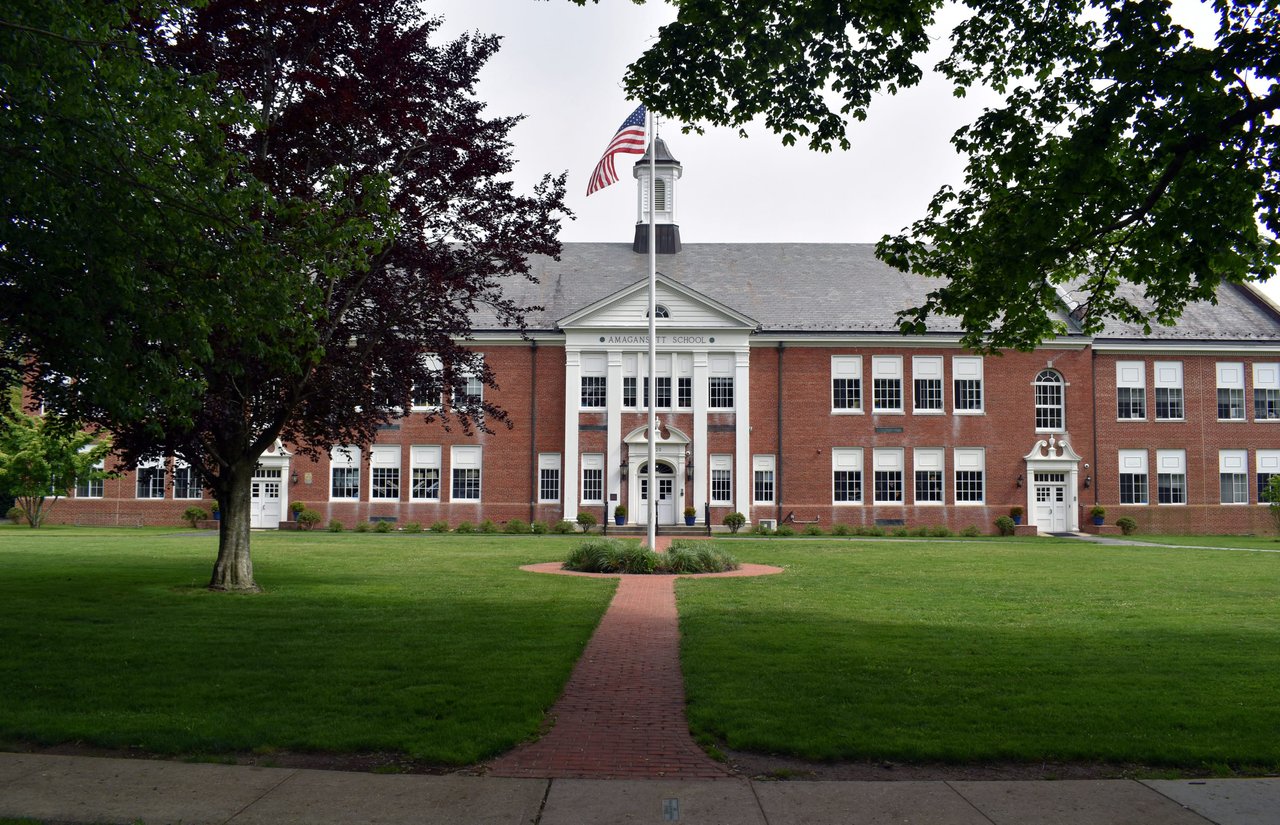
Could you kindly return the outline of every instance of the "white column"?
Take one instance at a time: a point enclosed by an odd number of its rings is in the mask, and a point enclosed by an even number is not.
[[[580,474],[579,443],[579,415],[581,384],[580,373],[580,352],[566,349],[565,399],[564,454],[563,490],[564,520],[576,521],[579,506],[578,485]]]
[[[750,351],[745,349],[737,352],[734,385],[735,419],[735,466],[734,470],[736,511],[742,513],[750,523],[752,487],[750,437],[751,423],[749,398]]]
[[[606,501],[609,505],[606,516],[612,519],[615,504],[628,504],[620,498],[621,482],[620,466],[622,447],[621,418],[622,396],[622,354],[618,351],[609,351],[607,358],[607,381],[608,395],[607,399],[606,482]],[[611,501],[610,493],[619,493],[618,501]]]
[[[706,351],[693,352],[693,438],[692,459],[694,467],[692,504],[695,508],[700,522],[703,518],[708,497],[708,429],[709,379],[708,358]]]

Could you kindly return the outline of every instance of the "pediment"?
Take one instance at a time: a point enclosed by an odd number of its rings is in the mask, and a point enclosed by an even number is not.
[[[658,317],[656,324],[659,329],[704,329],[753,330],[759,325],[756,321],[721,302],[687,287],[659,272],[657,279],[655,297],[657,305],[667,309],[667,317]],[[558,324],[563,329],[592,328],[630,328],[638,329],[648,328],[648,279],[645,278],[559,320]]]

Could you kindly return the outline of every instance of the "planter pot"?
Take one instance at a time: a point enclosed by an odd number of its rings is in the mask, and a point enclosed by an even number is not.
[[[685,516],[685,525],[691,527],[696,525],[696,516]]]
[[[1015,525],[1022,525],[1022,515],[1013,515],[1012,519]]]
[[[615,516],[615,524],[618,526],[624,526],[626,522],[626,516]]]
[[[1105,523],[1105,517],[1096,517],[1092,517],[1092,521],[1093,525],[1098,526],[1103,526]]]
[[[214,521],[220,521],[221,515],[219,511],[215,511],[212,515]]]

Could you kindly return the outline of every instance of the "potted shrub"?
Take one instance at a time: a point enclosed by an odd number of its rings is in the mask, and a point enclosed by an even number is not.
[[[1010,515],[1015,525],[1019,525],[1022,523],[1022,519],[1024,512],[1024,508],[1020,506],[1015,506],[1010,508]]]
[[[1099,505],[1096,505],[1091,508],[1090,513],[1094,525],[1099,526],[1104,525],[1106,512],[1105,508]]]
[[[685,507],[683,512],[686,526],[695,526],[696,520],[696,509],[692,506]]]
[[[294,501],[289,504],[289,509],[293,517],[293,521],[298,521],[298,515],[302,512],[307,509],[307,505],[303,502],[299,501]]]
[[[625,525],[627,519],[628,511],[627,506],[620,504],[614,508],[614,514],[615,524],[619,526]]]
[[[220,520],[220,508],[218,503],[215,499],[214,501],[212,501],[210,509],[211,509],[212,517],[215,521]]]

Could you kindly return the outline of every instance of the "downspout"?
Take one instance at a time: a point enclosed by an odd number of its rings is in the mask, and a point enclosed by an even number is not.
[[[1100,474],[1098,463],[1098,399],[1096,373],[1097,360],[1096,351],[1091,343],[1090,347],[1091,363],[1091,382],[1093,402],[1092,443],[1093,470],[1095,474]],[[1099,504],[1098,493],[1100,485],[1100,478],[1094,478],[1092,484],[1094,505]],[[1087,469],[1085,475],[1089,475]]]
[[[530,338],[531,367],[530,426],[530,462],[532,477],[532,483],[529,507],[530,523],[537,520],[537,514],[536,509],[538,497],[539,475],[539,464],[537,456],[537,438],[536,434],[537,424],[537,344],[535,339]]]
[[[783,388],[783,365],[784,343],[780,340],[777,345],[776,414],[776,443],[777,457],[775,471],[776,475],[775,482],[776,519],[777,524],[781,524],[783,480]]]

